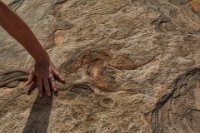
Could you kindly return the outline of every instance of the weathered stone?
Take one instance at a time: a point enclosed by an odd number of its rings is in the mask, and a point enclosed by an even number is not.
[[[61,89],[57,97],[45,98],[41,99],[37,97],[37,91],[33,91],[32,95],[26,95],[26,90],[22,82],[27,79],[28,74],[27,71],[31,72],[31,67],[34,63],[33,60],[23,48],[2,29],[0,29],[0,98],[0,132],[5,133],[21,132],[28,133],[116,133],[199,133],[200,103],[199,97],[200,93],[199,82],[200,54],[200,15],[199,0],[2,0],[28,24],[42,44],[48,52],[52,60],[64,76],[66,81],[65,85],[58,84]]]

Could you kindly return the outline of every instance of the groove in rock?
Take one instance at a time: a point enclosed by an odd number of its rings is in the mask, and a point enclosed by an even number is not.
[[[152,113],[152,125],[153,133],[167,133],[171,132],[176,133],[182,132],[180,133],[190,133],[188,132],[198,133],[200,132],[200,128],[198,125],[200,121],[200,108],[198,104],[196,104],[200,102],[197,96],[195,96],[195,93],[198,93],[200,88],[199,88],[198,84],[200,77],[200,69],[196,68],[184,74],[179,76],[172,84],[170,87],[172,90],[169,94],[165,95],[159,100],[154,109]]]
[[[12,85],[10,86],[15,87],[19,84],[19,81],[23,81],[27,80],[29,73],[19,70],[12,70],[14,71],[3,72],[5,73],[0,73],[0,87],[9,87],[9,83],[10,84],[13,82],[17,82],[14,86]]]
[[[15,11],[22,5],[25,0],[15,0],[9,4],[8,5],[9,7]]]

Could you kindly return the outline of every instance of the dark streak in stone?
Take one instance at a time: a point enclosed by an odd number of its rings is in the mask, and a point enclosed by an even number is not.
[[[68,0],[55,0],[55,4],[63,4]]]
[[[154,25],[155,25],[155,29],[158,31],[163,32],[162,25],[164,23],[169,23],[170,21],[170,19],[163,15],[160,15],[162,16],[158,16],[160,17],[158,18],[151,23]]]
[[[191,79],[196,80],[194,81],[199,81],[200,77],[200,68],[196,68],[186,73],[179,76],[172,84],[169,88],[173,90],[168,94],[164,95],[158,102],[152,112],[152,125],[153,133],[162,133],[173,132],[171,131],[176,132],[179,130],[183,130],[180,125],[185,125],[185,123],[181,122],[183,116],[187,118],[189,116],[186,114],[189,114],[187,110],[195,110],[199,112],[200,110],[196,109],[193,108],[194,104],[191,104],[191,101],[194,102],[193,90],[194,88],[193,84],[196,82],[192,82]],[[184,97],[186,94],[187,99],[186,100],[188,101],[181,101],[182,99],[179,102],[178,99]],[[195,132],[193,133],[199,133],[200,129],[198,128],[196,129],[189,129]],[[186,126],[185,127],[185,132],[189,131]],[[170,115],[171,119],[167,119],[168,115]],[[176,123],[175,125],[171,123],[172,121]],[[198,117],[196,118],[200,117],[200,115],[195,117]],[[191,125],[191,123],[186,124],[189,125]],[[179,125],[177,128],[176,125]],[[173,127],[169,128],[173,125]],[[173,114],[169,114],[172,113],[173,111]],[[179,105],[178,107],[176,106]]]
[[[86,95],[92,94],[94,92],[88,85],[76,84],[77,85],[73,85],[70,89],[70,91],[77,93],[80,93]]]
[[[22,5],[25,0],[15,0],[9,4],[8,5],[9,7],[15,11]]]
[[[9,86],[10,83],[17,81],[23,81],[27,80],[29,73],[23,71],[17,70],[12,70],[14,71],[3,72],[5,73],[0,73],[0,87],[4,87],[7,86],[5,87]],[[11,86],[14,87],[16,86]]]

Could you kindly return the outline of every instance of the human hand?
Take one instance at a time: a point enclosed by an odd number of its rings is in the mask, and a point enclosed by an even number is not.
[[[35,68],[31,73],[29,77],[27,83],[26,81],[26,85],[30,85],[29,87],[28,94],[30,95],[32,91],[33,91],[35,87],[38,87],[38,93],[39,97],[42,97],[44,89],[47,96],[51,96],[53,94],[51,93],[57,94],[58,90],[57,86],[56,85],[55,79],[56,79],[62,83],[64,84],[65,82],[64,78],[62,77],[54,65],[50,60],[49,58],[46,58],[35,62]]]

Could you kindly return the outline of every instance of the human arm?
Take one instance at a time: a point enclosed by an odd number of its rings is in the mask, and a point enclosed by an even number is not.
[[[48,54],[44,49],[33,33],[23,20],[21,19],[2,2],[0,0],[0,25],[14,38],[24,47],[35,60],[35,68],[31,74],[29,78],[27,84],[29,85],[34,83],[32,82],[36,79],[39,92],[38,91],[39,96],[42,96],[43,87],[43,83],[47,97],[51,95],[51,91],[50,90],[52,86],[53,91],[57,91],[58,90],[55,84],[55,80],[50,80],[51,77],[51,79],[55,76],[59,81],[64,82],[64,79],[59,73],[53,64],[50,60]]]
[[[0,25],[14,38],[21,44],[23,45],[23,46],[30,54],[36,61],[46,58],[48,58],[48,54],[46,52],[40,44],[39,42],[33,33],[27,25],[12,11],[4,4],[0,0]]]

